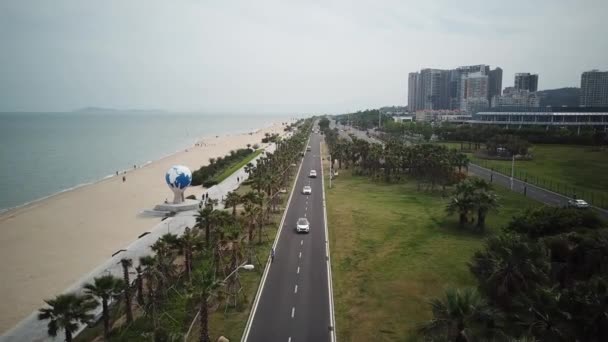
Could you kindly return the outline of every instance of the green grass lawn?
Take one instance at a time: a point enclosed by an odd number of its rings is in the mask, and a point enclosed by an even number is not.
[[[332,189],[327,189],[328,217],[332,263],[336,324],[336,330],[340,341],[419,341],[413,330],[417,325],[431,317],[428,299],[441,295],[446,287],[474,286],[475,282],[467,267],[467,263],[473,254],[482,244],[484,237],[458,228],[456,216],[446,216],[445,209],[447,201],[439,195],[416,191],[415,182],[396,184],[374,183],[365,177],[351,176],[350,171],[342,170],[333,183]],[[489,235],[496,231],[510,220],[512,216],[525,208],[540,205],[520,195],[496,188],[502,206],[498,213],[490,213],[488,219]]]
[[[585,146],[542,144],[544,145],[533,145],[530,150],[533,156],[532,161],[515,161],[515,178],[526,179],[531,183],[568,196],[576,194],[578,198],[582,198],[600,207],[608,208],[608,159],[608,150],[596,150],[592,147]],[[511,174],[511,161],[505,161],[481,159],[468,154],[472,161],[477,164],[507,174]],[[455,142],[443,143],[451,148],[460,149],[460,143]],[[464,143],[463,147],[468,150],[468,143]]]
[[[238,170],[250,162],[256,157],[264,151],[261,149],[257,149],[259,150],[256,150],[252,153],[248,155],[242,160],[240,162],[236,163],[225,169],[219,174],[214,177],[214,180],[218,183],[222,182],[224,180]]]

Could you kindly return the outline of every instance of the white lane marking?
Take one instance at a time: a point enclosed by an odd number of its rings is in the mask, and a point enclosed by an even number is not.
[[[292,307],[291,316],[291,318],[294,318],[295,314],[295,307]]]
[[[288,342],[291,342],[291,337],[289,337],[288,340]]]
[[[300,251],[299,256],[300,259],[302,255],[302,254]]]
[[[306,217],[306,212],[304,216]]]
[[[300,267],[298,266],[297,270],[297,274],[301,273],[300,272]]]
[[[297,294],[298,289],[298,285],[295,285],[294,292],[295,293]]]
[[[303,245],[303,240],[301,240],[301,245]]]
[[[260,281],[254,302],[252,310],[250,312],[245,329],[244,333],[241,339],[241,342],[246,342],[248,338],[251,328],[264,287],[270,268],[270,264],[271,260],[269,258],[264,269],[264,272],[262,276],[262,280]],[[282,232],[290,203],[295,190],[296,185],[300,175],[302,167],[304,163],[304,158],[301,158],[300,163],[296,177],[293,183],[291,192],[282,217],[279,231],[276,234],[273,246],[275,250]],[[307,141],[307,146],[310,141],[310,137]]]

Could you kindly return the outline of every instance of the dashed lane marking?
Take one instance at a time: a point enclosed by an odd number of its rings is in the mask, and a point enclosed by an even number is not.
[[[292,307],[291,316],[291,318],[294,318],[295,314],[295,307]]]
[[[298,289],[298,285],[295,285],[294,292],[295,293],[297,294]]]

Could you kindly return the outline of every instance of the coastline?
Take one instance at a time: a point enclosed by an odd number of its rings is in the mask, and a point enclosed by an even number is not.
[[[24,203],[14,206],[0,209],[0,223],[2,220],[4,215],[9,215],[14,211],[18,211],[19,209],[32,207],[37,203],[57,196],[67,192],[73,191],[86,186],[94,185],[115,177],[119,177],[125,173],[128,174],[136,169],[130,168],[118,170],[118,174],[109,174],[93,180],[81,183],[75,185]],[[205,140],[211,140],[217,137],[224,137],[254,133],[264,130],[279,124],[280,123],[269,123],[259,128],[253,130],[255,131],[240,130],[223,133],[219,135],[207,136],[196,138],[193,143],[187,145],[179,148],[173,152],[165,154],[156,159],[149,160],[137,166],[137,170],[145,167],[151,164],[156,163],[180,153],[188,149],[194,148],[196,144]],[[284,120],[288,122],[292,120]]]
[[[203,142],[202,146],[194,145],[126,171],[126,182],[122,182],[123,174],[108,176],[94,182],[77,186],[0,213],[0,256],[3,260],[0,270],[5,276],[0,285],[0,294],[3,305],[0,311],[0,334],[7,331],[25,317],[43,305],[43,299],[50,298],[61,292],[76,280],[108,258],[113,252],[137,239],[137,236],[159,223],[161,218],[138,215],[145,209],[150,209],[172,195],[164,181],[164,173],[173,164],[183,164],[194,170],[208,163],[208,159],[228,154],[230,150],[246,147],[246,143],[259,144],[265,133],[284,133],[281,122],[251,132],[233,133],[216,136],[199,138],[195,142]],[[205,190],[201,187],[190,187],[185,193],[199,198]]]

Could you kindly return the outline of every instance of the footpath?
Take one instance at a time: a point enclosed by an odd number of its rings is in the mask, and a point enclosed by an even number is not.
[[[81,292],[85,284],[93,282],[94,277],[109,274],[122,279],[123,275],[122,267],[120,263],[121,258],[131,259],[133,263],[133,269],[138,266],[140,257],[153,254],[151,247],[162,235],[169,233],[181,236],[187,226],[191,228],[196,224],[196,211],[185,211],[164,220],[155,226],[151,230],[140,235],[138,239],[127,246],[116,251],[109,259],[81,278],[61,293],[76,293]],[[38,311],[34,311],[10,330],[0,337],[0,342],[14,342],[29,341],[33,342],[44,341],[60,342],[65,340],[65,336],[61,330],[55,338],[47,336],[47,321],[41,321],[37,319]],[[242,167],[220,183],[206,190],[209,198],[218,200],[218,208],[223,208],[222,201],[228,193],[237,189],[242,182],[248,178],[245,167]],[[273,143],[263,147],[265,151],[250,162],[255,165],[260,157],[267,153],[273,153],[277,146]],[[102,309],[100,305],[92,314],[99,317]],[[82,326],[74,335],[75,338],[86,327]]]

